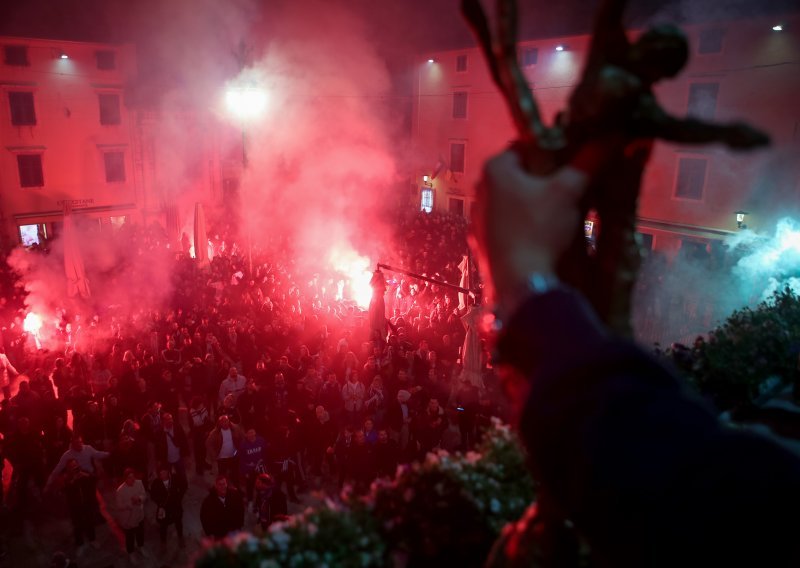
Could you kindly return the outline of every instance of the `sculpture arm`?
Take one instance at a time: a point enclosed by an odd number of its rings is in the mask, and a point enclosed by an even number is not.
[[[722,143],[734,149],[749,149],[769,145],[770,139],[767,134],[746,124],[737,122],[725,124],[709,122],[691,117],[681,119],[668,114],[653,102],[639,121],[644,130],[642,134],[673,142],[693,144]]]

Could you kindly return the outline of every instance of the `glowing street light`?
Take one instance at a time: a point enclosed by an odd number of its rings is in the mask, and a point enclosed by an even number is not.
[[[64,60],[69,59],[69,57],[66,53],[62,52],[60,55],[60,59]]]
[[[783,30],[783,26],[780,24],[773,26],[772,29],[774,31],[781,31]]]
[[[737,225],[737,229],[748,228],[744,222],[746,217],[749,213],[743,210],[739,210],[735,212]]]
[[[432,58],[429,58],[427,61],[427,63],[432,64],[436,61]]]
[[[266,108],[267,100],[267,96],[264,90],[254,87],[234,87],[227,88],[225,95],[225,103],[228,110],[232,115],[239,119],[251,119],[260,116]]]
[[[564,51],[565,47],[563,45],[559,45],[554,49],[558,52],[560,52]]]
[[[225,104],[230,114],[240,121],[242,143],[242,166],[243,172],[247,169],[248,165],[246,121],[254,119],[262,115],[267,105],[267,95],[264,90],[253,86],[229,86],[225,93]],[[252,240],[250,223],[247,223],[248,261],[251,275],[253,271],[252,256]]]

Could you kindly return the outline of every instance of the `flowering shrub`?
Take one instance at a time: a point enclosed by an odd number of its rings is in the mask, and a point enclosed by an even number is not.
[[[771,297],[754,308],[746,308],[736,311],[714,330],[709,333],[708,340],[698,345],[693,350],[672,348],[666,354],[687,376],[690,382],[704,395],[710,397],[721,410],[727,410],[751,403],[760,393],[765,382],[772,377],[778,377],[784,383],[790,382],[796,372],[800,338],[800,298],[788,288],[777,292]]]
[[[227,566],[245,568],[311,568],[328,567],[365,568],[385,566],[386,547],[373,519],[363,509],[343,507],[331,501],[326,501],[325,505],[316,509],[311,509],[284,522],[273,524],[266,535],[260,538],[244,533],[226,539],[222,544],[211,547],[195,565],[199,568],[206,568]]]
[[[346,567],[454,565],[463,566],[482,566],[494,541],[505,524],[521,516],[534,497],[533,482],[526,469],[524,453],[516,437],[507,426],[496,422],[476,452],[452,454],[442,451],[429,455],[424,462],[400,467],[394,480],[377,480],[366,496],[354,496],[345,490],[338,501],[327,499],[322,506],[272,526],[263,538],[242,534],[208,549],[197,563],[198,568],[227,566],[249,568],[342,566]]]

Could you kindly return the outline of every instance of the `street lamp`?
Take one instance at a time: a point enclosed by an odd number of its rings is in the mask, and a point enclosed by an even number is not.
[[[737,226],[738,229],[746,229],[747,225],[744,223],[746,215],[750,214],[746,211],[742,210],[735,211]]]
[[[225,104],[229,113],[238,120],[241,131],[242,159],[242,179],[248,166],[247,141],[247,126],[249,122],[261,116],[266,108],[267,100],[267,94],[263,89],[252,85],[232,85],[225,90]],[[253,274],[251,226],[247,221],[248,259],[250,273]]]

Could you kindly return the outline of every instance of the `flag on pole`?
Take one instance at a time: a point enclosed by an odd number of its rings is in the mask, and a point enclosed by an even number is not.
[[[432,173],[431,178],[432,180],[437,178],[438,175],[445,169],[446,165],[443,158],[441,156],[437,162]]]
[[[194,248],[195,258],[200,266],[203,266],[209,262],[208,247],[208,242],[205,215],[202,203],[198,202],[195,204],[194,225]]]

